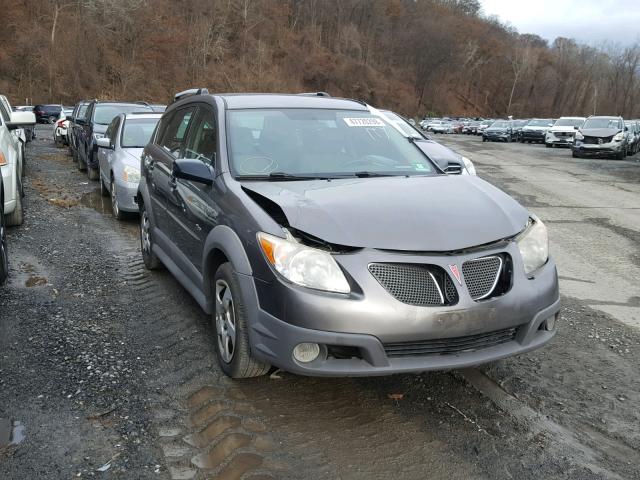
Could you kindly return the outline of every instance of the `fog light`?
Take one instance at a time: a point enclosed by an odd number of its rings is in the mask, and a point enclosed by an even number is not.
[[[320,352],[320,348],[318,344],[314,343],[299,343],[293,350],[293,357],[298,361],[302,363],[308,363],[313,361],[319,356]]]
[[[556,317],[555,315],[553,316],[548,318],[545,322],[545,330],[549,331],[553,331],[555,329],[556,323]]]

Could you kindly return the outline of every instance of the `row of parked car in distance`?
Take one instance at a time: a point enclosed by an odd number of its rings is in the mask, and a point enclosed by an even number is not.
[[[478,121],[466,120],[455,122],[448,120],[423,120],[419,125],[425,130],[435,133],[461,133],[481,135],[483,141],[493,141],[531,143],[542,143],[549,148],[561,146],[571,147],[573,158],[586,156],[611,157],[622,159],[630,155],[634,155],[640,150],[640,120],[625,120],[618,116],[565,117],[556,119],[538,118],[526,120],[503,119]]]

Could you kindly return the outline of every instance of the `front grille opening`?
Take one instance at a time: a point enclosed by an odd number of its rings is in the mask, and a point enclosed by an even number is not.
[[[384,288],[395,298],[404,303],[417,306],[437,306],[452,305],[458,302],[458,294],[455,286],[446,272],[440,267],[433,265],[409,264],[392,264],[374,263],[369,265],[369,271]]]
[[[459,354],[476,351],[500,345],[515,340],[517,328],[513,327],[496,331],[472,335],[458,337],[426,340],[421,341],[392,343],[384,344],[384,349],[388,357],[438,355]]]
[[[341,359],[341,360],[354,358],[361,359],[363,358],[359,348],[357,347],[349,346],[327,345],[327,356],[330,358]]]
[[[504,294],[511,288],[512,274],[512,266],[511,257],[506,254],[499,254],[482,257],[464,262],[462,266],[462,270],[467,288],[472,299],[476,301],[486,300]]]

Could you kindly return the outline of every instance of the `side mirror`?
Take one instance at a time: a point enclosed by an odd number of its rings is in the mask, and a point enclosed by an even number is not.
[[[579,127],[578,126],[574,126],[575,131],[576,130],[579,130]]]
[[[81,118],[76,118],[73,122],[79,125],[84,125],[86,124],[85,119]]]
[[[98,138],[96,142],[98,147],[102,148],[113,149],[110,139],[107,137]]]
[[[200,160],[192,159],[178,159],[174,161],[172,172],[174,177],[192,181],[209,185],[213,184],[214,177],[211,168],[206,164]]]
[[[628,131],[628,127],[625,126],[624,129],[624,131]]]
[[[6,123],[8,129],[13,130],[29,126],[34,126],[36,122],[35,114],[31,112],[11,112],[10,121]]]

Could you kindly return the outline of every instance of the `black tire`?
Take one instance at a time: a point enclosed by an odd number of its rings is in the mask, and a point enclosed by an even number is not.
[[[82,158],[82,157],[79,152],[76,153],[77,159],[77,169],[80,171],[85,171],[87,168],[86,164]]]
[[[582,158],[574,151],[572,151],[572,157],[575,158]]]
[[[149,270],[157,270],[161,268],[162,264],[159,258],[153,252],[153,238],[151,218],[150,217],[143,202],[140,202],[140,243],[143,260],[145,267]],[[146,233],[146,241],[144,236]]]
[[[126,214],[120,210],[117,198],[117,192],[113,178],[111,178],[110,185],[110,195],[112,207],[112,213],[114,217],[118,220],[123,220],[126,216]],[[101,185],[104,183],[100,180]]]
[[[8,254],[6,244],[6,228],[4,215],[0,213],[0,284],[4,283],[8,275]],[[4,201],[3,200],[2,196],[0,196],[0,202]]]
[[[551,148],[554,146],[551,144],[545,143],[546,148]]]
[[[626,156],[624,151],[622,151],[615,155],[615,158],[618,160],[623,160],[625,157]]]
[[[486,142],[487,140],[483,135],[482,140],[482,142]]]
[[[271,366],[257,360],[252,356],[248,333],[246,308],[242,300],[241,291],[237,277],[230,263],[221,264],[215,274],[212,288],[215,298],[215,311],[213,316],[216,332],[215,344],[218,363],[222,371],[231,378],[245,378],[261,376],[267,373]],[[224,327],[230,323],[234,323],[233,346],[229,343],[231,335],[224,335]]]
[[[89,180],[94,181],[98,180],[100,177],[99,173],[99,169],[87,166],[87,175]]]
[[[110,193],[107,189],[102,178],[102,176],[100,176],[100,181],[99,179],[100,185],[100,193],[102,197],[106,197],[110,195]]]
[[[23,224],[24,218],[23,202],[22,201],[23,194],[22,183],[20,179],[18,179],[17,191],[16,198],[16,203],[14,211],[9,214],[5,215],[5,226],[18,226]]]
[[[23,178],[26,174],[26,157],[24,144],[21,143],[21,152],[22,162],[21,171],[21,175]]]

